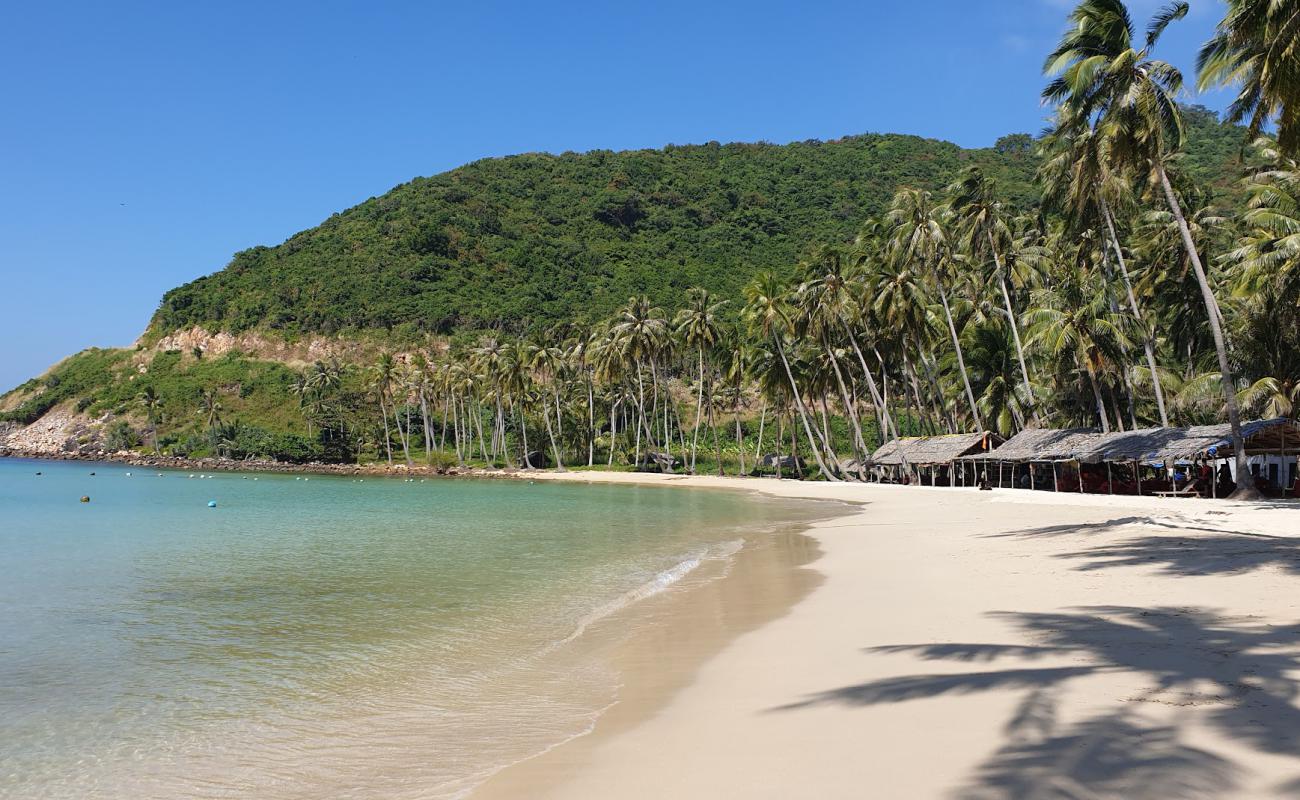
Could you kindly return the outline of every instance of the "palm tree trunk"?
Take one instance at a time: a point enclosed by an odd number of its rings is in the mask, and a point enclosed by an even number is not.
[[[1153,335],[1147,328],[1133,290],[1125,260],[1108,203],[1102,198],[1101,206],[1109,235],[1109,240],[1116,257],[1125,286],[1130,306],[1136,320],[1143,330],[1144,338],[1144,351],[1150,373],[1162,427],[1168,427],[1168,419],[1165,402],[1154,353]]]
[[[720,445],[720,439],[714,415],[714,405],[713,388],[711,385],[709,395],[708,410],[707,414],[708,424],[713,436],[713,440],[715,447],[715,456],[717,464],[718,476],[723,477],[724,471],[722,455]]]
[[[885,401],[875,381],[873,373],[867,365],[862,352],[848,325],[844,322],[844,329],[862,369],[873,401],[879,411],[880,417],[885,423],[886,429],[895,442],[899,438],[896,426]]]
[[[421,406],[423,439],[426,459],[426,463],[431,464],[432,457],[429,409],[427,396],[423,388],[420,391],[420,402]]]
[[[984,427],[976,405],[975,399],[967,372],[963,353],[949,304],[945,287],[942,280],[937,281],[942,304],[945,312],[945,316],[954,347],[967,399],[969,403],[973,421],[977,429],[983,431]]]
[[[813,455],[821,472],[829,481],[840,482],[839,478],[833,474],[826,464],[820,451],[815,445],[815,441],[805,408],[782,345],[778,336],[774,332],[773,340],[791,388],[796,408],[809,441],[812,446]]]
[[[1094,397],[1097,411],[1102,427],[1103,433],[1110,433],[1110,426],[1108,417],[1100,390],[1095,372],[1090,363],[1086,363],[1086,371]]]
[[[389,428],[385,404],[382,397],[380,398],[381,416],[383,420],[385,436],[385,444],[387,455],[387,460],[390,465],[392,464],[391,437],[391,433]]]
[[[755,468],[758,468],[761,457],[762,439],[764,431],[765,420],[767,408],[767,400],[764,396],[760,417],[760,424],[756,441],[755,464]]]
[[[1016,317],[1011,301],[1001,260],[996,246],[991,231],[986,231],[987,238],[992,252],[999,280],[999,285],[1004,301],[1005,308],[1012,331],[1024,388],[1026,393],[1026,402],[1030,404],[1031,412],[1035,405],[1023,348]]]
[[[549,410],[547,402],[543,401],[544,416],[547,432],[552,448],[556,463],[556,469],[559,473],[567,471],[563,465],[559,449],[556,443],[556,439],[554,434],[549,416]],[[526,464],[530,465],[527,460],[529,454],[525,453]],[[557,407],[557,418],[558,416],[558,405]]]
[[[1221,379],[1234,450],[1237,479],[1237,488],[1232,497],[1239,499],[1250,499],[1258,496],[1257,489],[1246,484],[1249,473],[1235,390],[1235,380],[1228,357],[1226,342],[1221,326],[1220,311],[1194,243],[1187,223],[1163,165],[1157,161],[1156,167],[1167,200],[1178,225],[1183,242],[1193,266],[1207,311],[1220,368]]]
[[[642,371],[639,361],[636,363],[638,395],[638,423],[636,433],[634,452],[634,464],[638,470],[640,467],[640,447],[642,427],[645,425],[645,414],[644,391]]]
[[[823,340],[823,345],[833,368],[842,402],[850,422],[854,439],[853,444],[859,480],[864,480],[864,464],[867,454],[859,420],[856,409],[856,405],[850,397],[837,359],[832,348]]]
[[[691,446],[690,475],[696,474],[696,468],[698,437],[703,408],[704,374],[704,353],[702,345],[698,349],[698,375],[697,406]]]
[[[586,374],[587,381],[588,415],[587,445],[588,453],[588,467],[594,466],[594,440],[595,436],[594,421],[594,390],[589,370]],[[612,442],[612,428],[611,430],[611,444]]]

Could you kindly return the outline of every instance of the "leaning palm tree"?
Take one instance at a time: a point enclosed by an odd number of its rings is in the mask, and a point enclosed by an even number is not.
[[[706,289],[693,288],[688,291],[688,307],[678,313],[675,320],[675,330],[684,345],[696,351],[698,365],[696,410],[692,436],[689,472],[695,474],[699,432],[704,405],[705,379],[705,354],[719,343],[720,331],[719,311],[727,301],[716,301]]]
[[[1062,108],[1055,131],[1044,138],[1042,150],[1046,158],[1039,170],[1038,179],[1047,201],[1061,210],[1071,231],[1081,231],[1091,228],[1099,215],[1123,280],[1130,309],[1144,333],[1143,344],[1161,425],[1169,425],[1165,398],[1155,354],[1155,336],[1138,302],[1124,249],[1118,235],[1114,209],[1131,201],[1131,177],[1117,172],[1107,149],[1107,140],[1086,124],[1068,118],[1069,111]]]
[[[1249,118],[1248,136],[1257,136],[1269,122],[1276,122],[1279,144],[1283,152],[1293,156],[1300,155],[1300,8],[1298,0],[1227,0],[1225,15],[1218,25],[1215,36],[1204,45],[1198,57],[1198,88],[1203,91],[1216,86],[1237,86],[1238,94],[1228,111],[1228,122],[1237,123]]]
[[[1034,306],[1026,313],[1031,347],[1037,347],[1050,359],[1075,365],[1084,371],[1092,393],[1098,420],[1104,432],[1110,432],[1110,421],[1101,390],[1102,374],[1115,366],[1123,364],[1124,354],[1131,345],[1128,330],[1127,318],[1112,311],[1108,305],[1101,275],[1096,271],[1084,271],[1066,268],[1049,287],[1035,293],[1032,300]]]
[[[799,387],[795,380],[782,338],[792,330],[789,305],[784,288],[776,277],[771,272],[763,272],[745,288],[746,304],[745,315],[752,329],[771,341],[781,362],[791,390],[791,395],[820,471],[828,480],[838,482],[838,478],[827,465],[816,442],[801,395]]]
[[[1199,283],[1218,357],[1238,476],[1248,472],[1233,374],[1221,323],[1220,312],[1167,169],[1167,159],[1182,147],[1184,132],[1175,97],[1182,86],[1182,74],[1170,64],[1152,58],[1150,54],[1168,25],[1187,15],[1187,3],[1172,3],[1154,16],[1147,29],[1144,47],[1134,47],[1135,29],[1123,0],[1083,0],[1071,14],[1072,25],[1045,63],[1045,72],[1058,76],[1044,89],[1043,98],[1068,110],[1064,118],[1074,124],[1091,123],[1108,141],[1112,159],[1136,174],[1144,174],[1161,190],[1178,226]],[[1257,492],[1243,484],[1235,496],[1254,496]]]
[[[654,408],[647,416],[643,371],[647,363],[651,370],[656,405],[658,400],[657,359],[669,331],[668,323],[661,309],[654,307],[645,296],[630,298],[628,303],[619,313],[609,332],[621,354],[635,369],[638,397],[638,420],[635,449],[635,463],[640,464],[640,451],[641,433],[645,431],[647,444],[651,444],[653,437],[653,425],[649,420],[655,415]]]
[[[1013,338],[1024,391],[1024,402],[1032,404],[1033,394],[1015,310],[1008,289],[1008,278],[1001,255],[1005,241],[1012,236],[1005,219],[1001,203],[996,200],[994,183],[977,167],[968,167],[949,189],[949,204],[964,238],[967,251],[973,255],[987,254],[993,260],[997,280],[1003,300],[1007,320]]]
[[[948,292],[948,277],[953,263],[951,247],[942,217],[942,211],[928,191],[905,187],[896,194],[887,217],[896,227],[893,249],[895,258],[917,262],[934,285],[940,299],[972,419],[978,430],[983,426],[967,371]]]

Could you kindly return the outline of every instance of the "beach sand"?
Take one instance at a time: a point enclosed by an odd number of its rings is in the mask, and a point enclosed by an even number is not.
[[[1240,798],[1300,796],[1300,508],[1292,504],[1234,504],[1227,501],[1064,495],[1047,493],[578,472],[530,474],[529,479],[633,482],[750,490],[780,496],[861,503],[850,514],[818,523],[805,533],[817,543],[783,573],[770,569],[730,576],[691,612],[689,594],[676,627],[625,659],[622,699],[584,736],[497,774],[473,794],[475,798]],[[784,581],[771,593],[790,610],[779,617],[770,604],[749,618],[736,610],[765,582]],[[708,636],[687,634],[730,608],[744,624],[711,626]]]

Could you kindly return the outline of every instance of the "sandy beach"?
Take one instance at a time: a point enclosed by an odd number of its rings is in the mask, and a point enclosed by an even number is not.
[[[1065,798],[1251,798],[1300,796],[1300,591],[1300,506],[932,488],[577,472],[530,474],[532,480],[622,481],[750,490],[780,496],[860,503],[850,514],[815,524],[806,534],[816,541],[803,566],[791,566],[779,591],[789,612],[760,614],[712,648],[688,636],[662,637],[629,665],[621,701],[588,734],[495,775],[473,797],[624,798]],[[673,631],[738,602],[723,593]]]

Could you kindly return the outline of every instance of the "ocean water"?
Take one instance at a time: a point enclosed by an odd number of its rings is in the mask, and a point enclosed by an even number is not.
[[[813,517],[821,509],[736,493],[498,480],[415,480],[222,473],[210,477],[102,464],[0,460],[0,798],[458,798],[499,769],[581,735],[618,696],[619,676],[597,647],[612,634],[635,635],[637,604],[721,576],[741,548]]]

